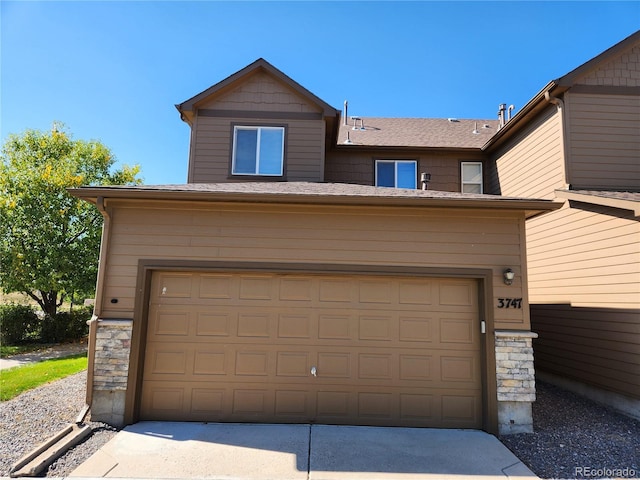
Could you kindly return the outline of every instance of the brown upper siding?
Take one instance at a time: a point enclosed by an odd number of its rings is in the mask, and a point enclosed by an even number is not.
[[[568,126],[569,144],[569,182],[574,189],[640,189],[640,95],[626,95],[570,93],[565,96]]]
[[[431,174],[431,179],[428,188],[432,190],[456,192],[461,192],[460,165],[462,161],[479,162],[486,158],[479,152],[471,152],[467,154],[440,152],[428,152],[416,150],[399,150],[395,152],[357,149],[357,150],[340,149],[328,152],[326,161],[325,176],[326,181],[330,182],[349,183],[365,185],[373,185],[375,181],[374,166],[376,160],[414,160],[418,162],[416,187],[421,189],[420,178],[422,172]]]
[[[193,144],[191,152],[189,179],[189,183],[215,183],[229,181],[247,181],[247,177],[231,177],[230,171],[233,125],[273,125],[286,126],[285,153],[285,178],[289,181],[322,181],[324,174],[324,150],[325,124],[323,120],[304,120],[293,118],[273,118],[217,117],[198,116],[194,126]]]
[[[310,104],[303,96],[288,88],[279,81],[264,72],[257,72],[229,92],[211,100],[205,101],[198,105],[198,109],[208,109],[254,111],[295,112],[311,112],[320,114],[321,110],[318,106]]]

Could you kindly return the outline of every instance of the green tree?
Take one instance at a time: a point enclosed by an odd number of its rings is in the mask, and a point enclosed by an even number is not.
[[[28,130],[20,135],[10,135],[3,147],[0,159],[0,288],[5,292],[23,292],[37,302],[46,314],[54,316],[65,298],[75,293],[93,295],[97,272],[102,222],[102,216],[95,207],[68,194],[66,188],[90,185],[139,184],[139,167],[124,166],[120,170],[112,171],[115,160],[109,149],[98,141],[74,140],[60,125],[54,124],[51,132]]]

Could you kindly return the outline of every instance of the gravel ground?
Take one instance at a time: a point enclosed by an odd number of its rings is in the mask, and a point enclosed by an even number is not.
[[[499,439],[541,478],[600,478],[605,477],[640,478],[640,421],[636,421],[574,394],[539,381],[537,400],[533,407],[535,433],[506,436]],[[0,403],[0,476],[7,476],[11,465],[41,442],[73,421],[84,404],[86,372],[77,374],[27,392],[9,401]],[[54,463],[46,473],[47,477],[65,477],[115,435],[117,430],[103,423],[89,422],[94,432],[86,441],[72,449]],[[584,473],[576,472],[576,467],[582,467]],[[613,470],[627,468],[626,473]],[[597,472],[606,469],[610,471]]]
[[[535,473],[541,478],[558,478],[563,479],[617,477],[622,478],[640,478],[640,422],[565,390],[543,382],[537,382],[537,400],[533,405],[534,429],[535,433],[504,436],[499,439]]]
[[[45,440],[69,424],[73,422],[84,405],[86,382],[86,370],[61,380],[47,384],[22,394],[9,401],[0,403],[0,477],[8,476],[10,467],[23,456]],[[92,435],[84,442],[73,448],[51,465],[46,473],[46,477],[63,477],[70,473],[116,434],[117,430],[105,424],[97,422],[88,422],[93,431]]]

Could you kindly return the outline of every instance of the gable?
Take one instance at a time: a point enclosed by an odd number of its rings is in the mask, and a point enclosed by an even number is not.
[[[201,103],[198,108],[202,110],[207,109],[242,111],[268,111],[306,113],[321,113],[322,109],[289,87],[265,72],[257,72],[236,86],[231,90],[217,95],[213,95]]]
[[[569,87],[577,85],[636,87],[640,86],[640,30],[607,50],[558,79],[554,82],[560,86]]]
[[[282,112],[316,113],[321,111],[321,116],[329,118],[338,116],[340,112],[328,104],[266,61],[261,58],[241,70],[176,106],[181,115],[182,119],[191,125],[196,111],[206,105],[210,105],[223,98],[231,106],[237,107],[239,103],[247,102],[241,110],[256,111],[262,111],[266,110],[279,111],[274,107],[281,106],[294,110],[278,110]],[[302,105],[312,110],[297,110]],[[247,108],[256,105],[261,109]]]
[[[575,80],[576,85],[620,86],[635,87],[640,86],[640,41],[636,45],[617,57],[599,66],[587,74]]]

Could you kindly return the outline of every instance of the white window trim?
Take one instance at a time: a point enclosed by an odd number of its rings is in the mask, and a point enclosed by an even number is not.
[[[284,175],[284,155],[285,133],[286,135],[285,127],[281,126],[265,126],[259,125],[255,126],[249,125],[234,125],[233,137],[232,156],[231,174],[237,176],[271,176],[276,177]],[[263,130],[278,130],[282,132],[281,156],[280,161],[280,172],[274,174],[260,173],[260,149],[261,131]],[[236,162],[237,130],[253,130],[257,131],[257,136],[255,157],[256,159],[254,173],[235,173]]]
[[[480,185],[480,194],[484,193],[483,185],[484,181],[484,177],[483,166],[482,162],[461,162],[460,174],[461,184],[461,192],[464,193],[464,185]],[[465,165],[469,165],[480,166],[480,182],[464,182],[464,169]]]
[[[417,172],[418,164],[417,160],[402,160],[380,159],[376,159],[374,168],[375,172],[375,186],[378,186],[378,163],[394,163],[394,187],[391,188],[400,188],[397,186],[398,182],[398,164],[403,163],[408,163],[413,164],[414,168],[414,178],[415,184],[414,189],[417,188]]]

